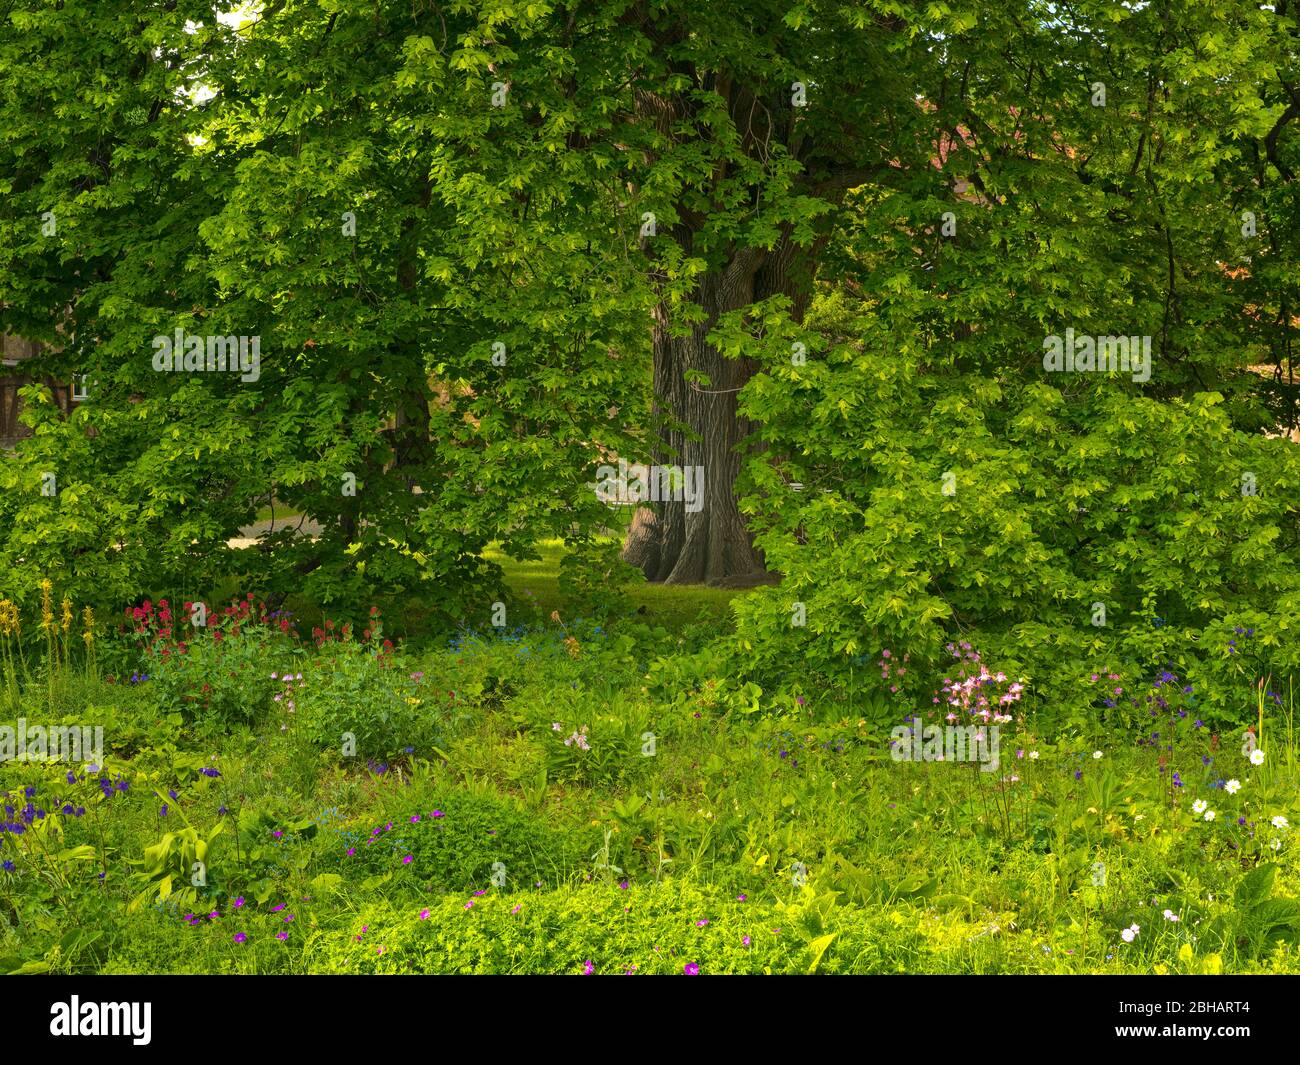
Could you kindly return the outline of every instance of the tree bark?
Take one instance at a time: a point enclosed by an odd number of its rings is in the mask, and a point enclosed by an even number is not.
[[[737,414],[737,393],[759,368],[753,359],[727,359],[704,339],[721,315],[780,293],[792,297],[796,320],[801,319],[807,303],[807,288],[796,284],[792,268],[800,256],[811,252],[783,240],[772,250],[746,247],[736,250],[727,265],[702,277],[694,299],[706,315],[683,336],[671,331],[668,306],[657,306],[653,330],[654,410],[656,417],[674,423],[661,427],[651,461],[656,465],[694,466],[703,469],[703,505],[692,513],[687,500],[668,500],[638,508],[630,528],[622,557],[643,570],[648,580],[676,584],[703,583],[717,586],[744,587],[777,579],[767,571],[761,551],[755,547],[737,505],[735,485],[752,425]],[[711,382],[702,386],[685,378],[687,370],[701,370]]]

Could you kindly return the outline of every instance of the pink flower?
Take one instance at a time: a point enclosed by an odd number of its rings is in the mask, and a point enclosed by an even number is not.
[[[427,920],[429,916],[430,911],[426,908],[420,912],[419,917],[420,920]]]
[[[699,975],[699,965],[696,963],[687,963],[684,967],[684,975],[691,976]]]
[[[583,964],[583,975],[593,975],[595,972],[593,961],[587,959]]]

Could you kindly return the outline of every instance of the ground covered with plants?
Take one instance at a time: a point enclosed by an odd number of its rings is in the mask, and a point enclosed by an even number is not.
[[[1268,634],[1243,627],[1222,655],[1239,672],[1228,712],[1217,711],[1178,666],[1143,676],[1115,660],[1108,671],[1079,675],[1072,703],[1052,708],[974,648],[954,643],[939,673],[884,648],[841,686],[737,681],[715,616],[665,626],[654,609],[603,625],[554,613],[516,628],[439,640],[390,640],[384,610],[310,624],[245,596],[192,627],[192,604],[147,600],[106,625],[49,592],[43,616],[24,619],[11,603],[0,604],[6,719],[104,726],[103,760],[74,765],[12,759],[1,766],[0,968],[7,972],[724,974],[729,973],[1210,973],[1300,971],[1300,867],[1292,826],[1300,823],[1294,689],[1251,670],[1267,651]],[[895,728],[925,724],[898,710],[899,683],[934,690],[930,720],[983,719],[986,703],[1006,717],[998,766],[897,760],[890,750]]]

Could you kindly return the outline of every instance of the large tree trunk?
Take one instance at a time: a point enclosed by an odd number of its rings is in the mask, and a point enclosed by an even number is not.
[[[695,301],[705,312],[704,320],[694,324],[685,336],[670,331],[669,308],[662,303],[656,310],[653,339],[655,415],[687,426],[687,433],[674,426],[662,428],[651,461],[657,465],[697,466],[703,468],[703,506],[692,514],[685,500],[671,500],[640,507],[634,517],[622,557],[643,570],[650,581],[741,587],[776,579],[766,571],[761,551],[755,548],[736,503],[735,486],[751,424],[737,415],[737,392],[758,369],[753,359],[726,359],[704,339],[722,314],[780,293],[794,299],[794,315],[800,319],[807,302],[807,287],[795,284],[791,268],[801,250],[784,241],[774,249],[740,248],[723,268],[702,276]],[[685,379],[686,370],[705,372],[710,383],[702,386]]]

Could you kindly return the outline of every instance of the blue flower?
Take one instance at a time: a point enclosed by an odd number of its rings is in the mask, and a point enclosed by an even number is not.
[[[15,870],[15,866],[13,862],[9,860],[5,860],[0,866],[7,872],[12,872]]]

